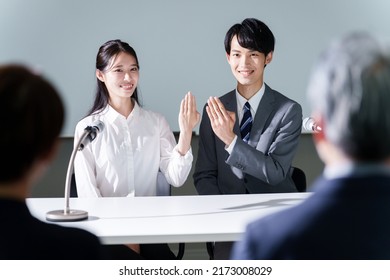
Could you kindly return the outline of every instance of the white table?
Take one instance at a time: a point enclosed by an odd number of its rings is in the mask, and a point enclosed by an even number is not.
[[[255,219],[292,206],[302,202],[311,193],[280,193],[278,194],[229,195],[213,196],[188,196],[144,197],[98,198],[70,198],[70,208],[80,210],[88,211],[89,215],[88,220],[73,222],[67,222],[57,223],[62,225],[83,228],[97,235],[104,244],[149,243],[205,242],[210,241],[236,241],[244,231],[247,223]],[[64,208],[64,198],[29,198],[26,203],[33,215],[40,219],[45,221],[46,212]]]

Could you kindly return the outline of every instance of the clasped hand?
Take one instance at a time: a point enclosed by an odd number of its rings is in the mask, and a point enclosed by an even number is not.
[[[225,143],[225,145],[229,146],[235,137],[233,130],[236,118],[235,112],[227,111],[221,101],[216,97],[210,97],[207,102],[206,111],[209,117],[211,124],[212,129],[219,139]]]

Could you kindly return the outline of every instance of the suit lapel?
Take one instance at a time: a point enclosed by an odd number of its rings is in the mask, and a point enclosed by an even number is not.
[[[250,143],[257,144],[264,129],[267,120],[274,109],[275,98],[273,92],[271,88],[265,84],[265,89],[263,97],[262,97],[256,113],[251,131],[250,139]],[[234,91],[229,92],[225,100],[224,105],[226,110],[230,111],[235,112],[236,116],[236,121],[234,125],[233,131],[236,135],[240,137],[240,131],[238,117],[237,109],[236,90],[232,90]]]
[[[265,91],[263,97],[262,97],[256,113],[251,131],[250,138],[250,142],[254,143],[258,143],[260,137],[264,129],[264,127],[269,116],[272,112],[274,109],[274,105],[275,101],[273,93],[271,89],[266,84],[265,87]]]

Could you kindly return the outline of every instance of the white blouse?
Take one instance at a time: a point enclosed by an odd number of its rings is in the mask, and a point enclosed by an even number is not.
[[[164,174],[169,184],[176,187],[183,185],[191,169],[193,158],[191,149],[182,157],[176,149],[176,141],[165,118],[160,114],[143,109],[136,103],[128,119],[121,115],[109,105],[100,113],[86,117],[77,124],[75,132],[74,145],[77,144],[86,127],[96,120],[102,121],[106,127],[98,134],[95,140],[85,147],[82,151],[78,151],[75,160],[75,172],[78,197],[113,197],[136,196],[156,196],[156,189],[157,175],[159,170]]]

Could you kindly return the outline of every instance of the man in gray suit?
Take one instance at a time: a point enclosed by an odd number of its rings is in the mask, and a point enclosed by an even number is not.
[[[230,28],[225,37],[225,48],[228,62],[237,81],[237,88],[219,98],[210,97],[204,110],[199,133],[199,151],[194,174],[195,187],[200,195],[290,192],[297,192],[291,177],[291,164],[297,149],[302,123],[302,110],[299,104],[274,90],[264,83],[263,79],[265,67],[272,61],[275,39],[270,29],[262,22],[256,19],[250,18],[245,20],[240,24],[235,24]],[[219,256],[218,242],[214,247],[215,258],[228,258],[231,243],[225,244]]]

